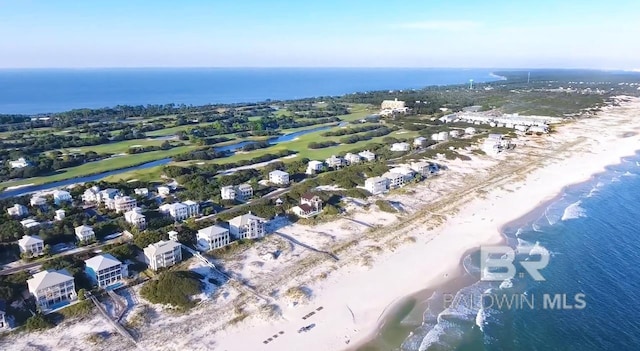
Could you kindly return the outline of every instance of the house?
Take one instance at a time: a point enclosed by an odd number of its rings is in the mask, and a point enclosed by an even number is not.
[[[548,126],[544,125],[546,126],[531,126],[529,129],[530,132],[535,133],[548,133]]]
[[[450,115],[446,115],[438,119],[440,120],[440,121],[445,123],[449,123],[453,122],[458,119],[458,116],[455,114],[448,114]]]
[[[0,300],[0,330],[6,330],[10,329],[6,314],[7,310],[6,305],[6,301],[4,300]]]
[[[145,229],[146,227],[146,219],[145,215],[142,214],[142,209],[138,207],[136,207],[124,213],[124,217],[126,222],[133,225],[137,228],[141,230]]]
[[[530,128],[528,126],[524,125],[516,125],[515,124],[514,129],[521,132],[528,132],[526,131]]]
[[[359,163],[361,161],[361,157],[357,154],[347,153],[344,158],[345,162],[350,165]]]
[[[25,254],[32,257],[37,256],[44,254],[44,241],[38,236],[33,235],[33,236],[26,235],[19,239],[18,243],[21,254]]]
[[[316,215],[320,214],[322,211],[322,201],[319,196],[315,195],[311,193],[306,193],[302,195],[300,201],[300,205],[292,208],[291,211],[299,217],[304,218],[309,218]]]
[[[159,207],[159,212],[172,217],[176,221],[181,221],[191,217],[197,216],[199,213],[199,204],[193,201],[189,200],[181,203],[164,204]]]
[[[169,240],[173,241],[178,242],[178,232],[174,231],[170,231],[166,234],[168,234]]]
[[[170,188],[167,186],[158,186],[157,189],[157,191],[159,195],[165,197],[163,196],[168,196],[170,193]]]
[[[66,214],[65,210],[61,209],[59,209],[55,211],[55,215],[54,219],[58,221],[60,221],[64,219],[66,215]]]
[[[76,236],[81,243],[85,243],[96,239],[95,234],[92,227],[87,225],[82,225],[75,228],[75,232]]]
[[[100,189],[98,186],[94,186],[90,188],[85,190],[82,196],[82,201],[86,203],[95,203],[100,201]]]
[[[156,271],[160,268],[170,267],[181,261],[182,261],[182,255],[181,244],[174,241],[170,240],[168,241],[160,241],[146,247],[143,251],[145,257],[145,261],[152,270]]]
[[[25,219],[20,222],[23,227],[28,229],[36,227],[40,225],[40,223],[33,219]]]
[[[109,209],[114,210],[118,213],[125,212],[129,211],[137,207],[137,200],[129,196],[121,196],[117,195],[112,199],[106,199],[105,204]]]
[[[388,190],[388,179],[387,179],[383,177],[372,177],[365,180],[365,189],[370,192],[370,193],[375,195],[378,194],[385,192]]]
[[[459,130],[452,130],[449,132],[449,136],[452,138],[456,138],[460,137],[461,133],[461,131]]]
[[[61,190],[57,190],[53,192],[53,198],[55,205],[59,206],[64,202],[70,202],[72,201],[72,197],[70,193],[66,191]]]
[[[122,263],[110,254],[102,254],[93,257],[85,261],[85,272],[92,281],[95,284],[100,288],[106,289],[122,282],[124,278],[128,276],[128,272],[127,265]]]
[[[46,205],[46,199],[37,195],[35,195],[31,197],[30,201],[30,205],[33,206],[42,206]]]
[[[381,104],[381,109],[384,110],[401,110],[406,109],[404,101],[400,101],[396,98],[393,100],[383,100]]]
[[[312,160],[308,162],[308,165],[305,173],[309,175],[315,174],[322,171],[324,167],[324,163],[322,161]]]
[[[403,184],[410,181],[414,178],[415,173],[411,168],[407,167],[396,167],[391,169],[390,168],[389,172],[399,174],[403,176],[404,178],[404,182]]]
[[[503,134],[490,134],[487,138],[483,143],[481,148],[486,154],[493,155],[497,154],[503,150]]]
[[[269,173],[269,182],[274,184],[281,185],[288,185],[289,183],[289,173],[283,171],[277,170],[275,170]]]
[[[99,201],[106,203],[108,200],[113,199],[119,194],[119,190],[118,189],[110,188],[106,188],[108,189],[101,190],[99,193]]]
[[[418,137],[414,139],[413,145],[416,147],[422,147],[426,145],[427,141],[428,140],[424,137]]]
[[[265,224],[266,220],[262,218],[255,216],[250,212],[248,213],[234,218],[229,221],[230,234],[239,239],[255,239],[259,238],[264,237],[266,233]]]
[[[358,155],[367,161],[374,161],[376,157],[376,155],[372,152],[368,150],[366,150],[359,153],[358,154]]]
[[[13,169],[18,168],[22,168],[30,166],[30,164],[24,157],[20,157],[18,160],[9,162],[11,168]]]
[[[187,217],[193,217],[198,216],[200,212],[199,203],[196,202],[191,200],[188,200],[181,203],[185,206],[186,206],[187,210]]]
[[[401,187],[405,184],[406,178],[403,174],[399,173],[391,172],[389,171],[381,176],[387,179],[388,179],[388,185],[390,189],[395,188]]]
[[[427,177],[431,172],[430,164],[427,162],[414,162],[413,164],[412,162],[410,168],[415,172],[425,177]]]
[[[7,212],[10,216],[15,217],[22,217],[28,215],[28,209],[26,206],[19,204],[13,204],[15,205],[7,209]]]
[[[225,186],[220,188],[221,192],[221,198],[224,200],[235,200],[236,196],[235,187],[230,185],[229,186]]]
[[[221,248],[231,243],[229,229],[224,228],[216,225],[214,225],[198,230],[196,237],[198,250],[207,251],[216,249]]]
[[[37,307],[43,312],[60,307],[65,304],[73,301],[77,299],[77,294],[75,290],[75,285],[73,276],[67,270],[63,269],[58,271],[50,270],[42,271],[33,275],[32,278],[27,280],[28,290],[35,298]]]
[[[148,196],[149,192],[148,188],[135,188],[134,190],[134,194],[141,196],[145,196],[144,197]]]
[[[438,133],[438,140],[441,141],[445,141],[449,140],[449,133],[445,131]]]
[[[409,151],[410,147],[410,145],[409,144],[405,142],[400,142],[402,143],[396,143],[392,144],[391,149],[391,151],[395,151],[402,152]]]
[[[325,162],[327,166],[332,168],[337,169],[341,167],[346,164],[346,162],[343,158],[338,156],[332,155],[332,156],[326,159]]]
[[[476,133],[476,129],[472,127],[467,127],[464,132],[469,135],[474,135]]]

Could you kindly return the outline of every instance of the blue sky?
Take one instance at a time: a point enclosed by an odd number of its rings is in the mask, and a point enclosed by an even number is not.
[[[0,0],[0,68],[33,67],[275,67],[542,67],[624,69],[640,69],[640,1],[547,1],[497,1],[483,0],[448,1],[420,0],[415,1],[343,0],[305,1],[301,0],[212,1],[134,1]]]

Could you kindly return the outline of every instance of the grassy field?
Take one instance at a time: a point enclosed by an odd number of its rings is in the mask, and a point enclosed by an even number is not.
[[[75,148],[64,149],[60,150],[64,153],[83,152],[92,151],[98,153],[112,153],[110,154],[128,153],[132,146],[159,146],[165,141],[161,140],[133,139],[135,140],[127,140],[119,142],[90,146]],[[189,142],[182,142],[185,143]]]

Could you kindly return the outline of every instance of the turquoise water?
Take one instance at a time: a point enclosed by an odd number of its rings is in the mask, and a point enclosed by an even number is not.
[[[504,232],[507,243],[517,251],[516,260],[538,261],[543,248],[550,252],[549,264],[540,271],[546,281],[535,281],[520,268],[515,278],[500,282],[479,281],[479,253],[472,253],[464,259],[467,277],[475,277],[474,282],[457,291],[438,291],[426,299],[421,324],[414,325],[411,333],[402,344],[388,349],[415,350],[457,350],[461,351],[528,350],[640,350],[640,301],[637,297],[640,287],[640,182],[640,155],[622,159],[621,164],[609,167],[606,172],[596,175],[590,181],[567,188],[559,197],[533,213],[520,223],[510,225]],[[470,304],[468,297],[483,295],[498,297],[524,296],[529,301],[498,307],[495,300]],[[565,295],[565,304],[544,304],[545,295],[553,299],[556,294]],[[462,303],[443,304],[443,295],[450,293],[456,294]]]
[[[218,103],[254,102],[269,99],[292,99],[345,94],[362,91],[419,88],[431,85],[463,84],[472,79],[477,83],[496,80],[488,69],[463,69],[315,68],[166,68],[161,69],[40,69],[0,70],[0,113],[14,113],[29,114],[65,111],[76,108],[90,108],[111,107],[119,104],[136,105],[180,103],[195,105]]]

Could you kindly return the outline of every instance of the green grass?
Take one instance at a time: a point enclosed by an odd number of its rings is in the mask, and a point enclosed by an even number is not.
[[[166,128],[153,131],[145,133],[147,137],[151,137],[166,136],[173,135],[180,131],[184,131],[198,127],[203,126],[210,125],[210,122],[204,122],[202,123],[185,125]]]
[[[112,143],[90,146],[81,147],[77,148],[69,148],[61,150],[64,153],[80,152],[84,153],[88,151],[92,151],[98,153],[109,153],[111,154],[128,153],[131,147],[136,145],[145,146],[159,146],[165,141],[161,140],[133,139],[134,140],[129,140]]]

